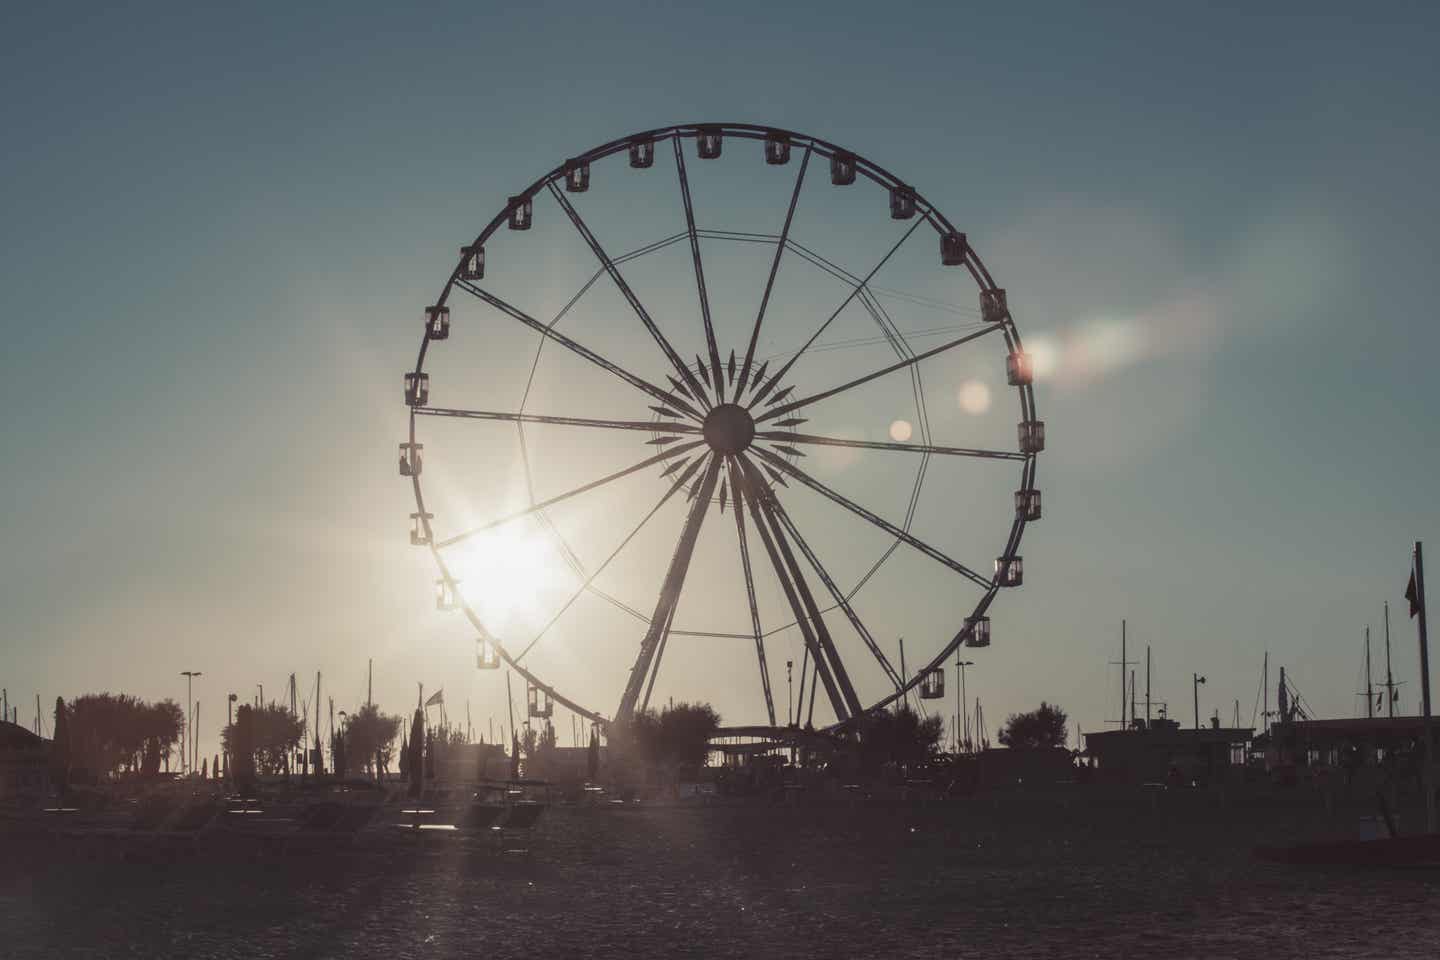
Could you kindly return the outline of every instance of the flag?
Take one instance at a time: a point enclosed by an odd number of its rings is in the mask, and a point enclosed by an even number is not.
[[[439,704],[443,704],[443,688],[435,693],[425,701],[424,705],[426,708]]]
[[[1409,603],[1409,615],[1412,619],[1421,611],[1419,597],[1414,569],[1412,570],[1404,596]]]

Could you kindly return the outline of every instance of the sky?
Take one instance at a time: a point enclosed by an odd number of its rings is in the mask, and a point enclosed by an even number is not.
[[[1382,664],[1381,603],[1390,600],[1394,667],[1406,713],[1417,708],[1416,634],[1401,605],[1412,540],[1435,540],[1436,301],[1437,12],[1425,5],[1106,6],[1012,5],[732,4],[286,5],[235,12],[196,5],[9,9],[1,16],[0,308],[0,443],[0,682],[28,725],[35,700],[105,690],[184,700],[183,670],[199,670],[201,753],[215,753],[225,694],[276,696],[294,671],[306,700],[318,670],[338,711],[363,703],[372,659],[375,698],[392,712],[443,686],[452,721],[468,701],[477,731],[506,721],[504,674],[474,670],[474,630],[434,606],[432,557],[407,542],[413,495],[394,465],[408,422],[399,384],[419,345],[420,319],[467,244],[508,197],[568,156],[637,130],[700,120],[772,124],[846,145],[906,179],[962,229],[1003,288],[1041,372],[1035,395],[1049,438],[1037,470],[1046,514],[1024,536],[1025,584],[992,607],[995,641],[967,672],[990,725],[1046,699],[1091,731],[1117,718],[1120,619],[1154,658],[1154,696],[1189,723],[1192,672],[1205,675],[1200,712],[1250,722],[1265,650],[1321,715],[1354,715],[1367,623]],[[525,493],[513,428],[425,422],[436,526],[452,532],[501,514]],[[469,298],[432,370],[432,403],[512,410],[536,342]],[[545,532],[518,528],[470,558],[471,588],[499,634],[524,639],[575,583]],[[1012,467],[932,461],[915,527],[978,567],[996,556],[1009,520]],[[935,442],[1012,446],[1016,406],[996,344],[921,365]],[[540,199],[534,232],[497,234],[487,278],[525,308],[552,315],[595,268],[551,199]],[[893,659],[905,635],[912,664],[946,641],[974,600],[912,553],[864,594],[869,625]],[[644,628],[610,609],[556,629],[530,662],[581,701],[610,714]],[[727,142],[723,159],[703,169],[687,144],[701,228],[777,233],[794,167],[766,169],[755,145]],[[762,713],[753,641],[680,637],[665,655],[656,697],[711,700],[736,723]],[[673,233],[678,201],[672,159],[661,150],[653,178],[600,164],[582,210],[618,251]],[[817,175],[796,218],[808,246],[862,275],[898,236],[880,193],[833,190]],[[941,271],[929,236],[875,279],[907,332],[975,326],[974,283]],[[710,512],[678,622],[745,633],[731,515]],[[535,427],[537,492],[564,490],[648,452],[636,439]],[[654,473],[554,518],[590,570],[665,490]],[[568,415],[648,417],[645,403],[547,351],[527,410]],[[804,461],[819,476],[899,522],[915,475],[911,453]],[[710,241],[702,249],[729,347],[749,322],[767,247]],[[879,540],[852,517],[787,488],[780,493],[841,581],[861,573]],[[787,260],[779,314],[760,347],[783,356],[846,295],[843,285]],[[659,377],[655,351],[613,290],[600,283],[566,324]],[[693,353],[697,330],[690,267],[682,245],[635,262],[635,275]],[[613,592],[649,610],[684,511],[674,503],[616,564]],[[917,421],[903,382],[813,415],[815,432],[883,440],[895,420]],[[890,361],[875,343],[808,355],[794,382],[806,392]],[[769,644],[783,714],[783,658],[801,659],[793,629]],[[770,580],[757,588],[767,628],[784,621]],[[832,337],[858,339],[866,319],[848,311]]]

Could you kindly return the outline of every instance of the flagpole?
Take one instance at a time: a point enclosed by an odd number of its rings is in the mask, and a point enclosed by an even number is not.
[[[1424,742],[1422,781],[1425,794],[1425,804],[1428,833],[1436,833],[1436,809],[1433,779],[1433,755],[1434,751],[1433,740],[1425,595],[1424,590],[1422,542],[1415,541],[1413,553],[1413,572],[1415,583],[1415,604],[1418,608],[1418,625],[1420,656],[1422,707],[1422,734]]]

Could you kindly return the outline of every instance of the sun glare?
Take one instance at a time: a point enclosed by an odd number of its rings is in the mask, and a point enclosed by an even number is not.
[[[531,623],[544,615],[544,601],[567,584],[571,578],[542,533],[499,530],[470,539],[446,557],[459,583],[459,592],[488,626],[498,631],[507,627]]]

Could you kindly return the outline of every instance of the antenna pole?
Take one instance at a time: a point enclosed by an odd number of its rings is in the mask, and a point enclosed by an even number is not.
[[[1127,651],[1126,645],[1127,639],[1126,620],[1122,618],[1122,654],[1120,676],[1121,674],[1121,706],[1120,717],[1122,730],[1127,728],[1125,712],[1126,693],[1125,686]],[[1133,721],[1133,709],[1131,718]]]
[[[373,658],[369,658],[368,662],[367,679],[367,706],[373,702]]]

